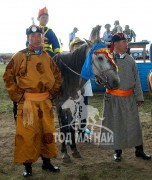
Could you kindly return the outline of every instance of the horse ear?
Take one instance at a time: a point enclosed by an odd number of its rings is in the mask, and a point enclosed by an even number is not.
[[[101,41],[100,36],[101,25],[96,25],[92,30],[90,35],[89,40],[94,43],[99,43]]]
[[[89,46],[89,47],[93,47],[93,43],[91,41],[84,38],[84,39]]]

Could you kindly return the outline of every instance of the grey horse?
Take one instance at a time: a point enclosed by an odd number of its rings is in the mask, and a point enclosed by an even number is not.
[[[63,155],[62,157],[64,161],[65,162],[69,162],[71,161],[67,151],[67,144],[65,140],[65,138],[70,132],[71,141],[70,145],[72,152],[73,157],[77,158],[82,157],[77,149],[77,146],[75,140],[75,130],[73,127],[73,123],[71,126],[71,122],[73,122],[73,118],[71,113],[68,108],[63,110],[62,108],[61,108],[64,103],[69,97],[73,100],[77,98],[77,93],[79,89],[83,94],[84,90],[83,87],[86,82],[86,79],[84,79],[80,76],[82,68],[84,64],[87,55],[94,45],[95,44],[100,42],[99,35],[100,27],[96,26],[91,32],[93,36],[91,40],[86,40],[86,43],[82,45],[72,53],[62,53],[54,57],[54,60],[60,69],[61,70],[63,82],[61,87],[60,94],[56,100],[55,101],[57,109],[58,117],[60,128],[62,142],[61,143],[61,151]],[[114,64],[109,61],[107,57],[103,54],[97,53],[94,51],[92,54],[92,64],[90,68],[92,69],[92,73],[99,79],[109,88],[117,88],[119,85],[119,77],[115,67]]]

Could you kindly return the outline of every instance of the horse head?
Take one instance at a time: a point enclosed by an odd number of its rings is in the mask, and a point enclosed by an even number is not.
[[[101,42],[100,36],[100,32],[101,26],[97,25],[97,26],[93,28],[91,33],[90,36],[90,40],[85,40],[88,45],[87,54],[87,58],[90,58],[91,70],[93,74],[94,74],[96,78],[94,79],[96,80],[105,86],[110,89],[114,89],[119,87],[120,80],[118,74],[118,68],[114,60],[113,61],[113,57],[109,50],[103,42]],[[88,63],[86,63],[86,66],[88,66]],[[91,57],[88,57],[89,56]]]
[[[92,55],[92,71],[94,75],[96,75],[98,81],[108,88],[110,89],[114,89],[119,87],[120,79],[118,75],[118,68],[116,64],[113,59],[112,55],[110,54],[108,49],[106,48],[100,48],[102,49],[95,50]]]
[[[83,78],[88,79],[94,77],[92,76],[94,73],[95,77],[94,81],[101,85],[99,86],[105,86],[110,89],[114,89],[119,87],[120,80],[119,77],[118,72],[118,68],[114,60],[113,61],[113,57],[108,48],[101,42],[94,44],[91,41],[85,40],[87,42],[88,46],[87,56],[83,67],[82,70],[81,74]],[[100,47],[103,46],[102,48],[98,48],[99,47]],[[90,72],[88,74],[88,71],[92,71]],[[97,49],[96,48],[97,45]],[[89,66],[90,64],[90,68]]]

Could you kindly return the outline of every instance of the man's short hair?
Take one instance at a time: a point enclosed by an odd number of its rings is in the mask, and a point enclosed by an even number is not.
[[[114,25],[119,25],[119,20],[115,20]]]
[[[74,30],[75,31],[79,31],[77,27],[74,27],[73,31]]]
[[[106,28],[110,27],[109,28],[112,26],[110,24],[106,24],[105,27]]]

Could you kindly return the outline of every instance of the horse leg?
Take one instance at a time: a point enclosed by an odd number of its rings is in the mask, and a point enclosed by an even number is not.
[[[78,142],[83,142],[85,139],[85,133],[86,123],[86,119],[81,120],[79,121],[78,132]]]
[[[70,146],[72,151],[72,156],[75,158],[81,158],[81,156],[78,150],[77,149],[75,138],[75,120],[74,123],[70,126],[71,138],[71,142]]]
[[[85,136],[85,131],[87,123],[87,119],[86,121],[87,116],[87,114],[85,118],[85,119],[80,119],[83,117],[84,118],[84,116],[80,113],[85,113],[81,110],[83,109],[82,105],[81,105],[79,105],[79,119],[78,134],[78,142],[90,142],[90,139]],[[84,103],[83,101],[84,104],[83,105],[86,106],[88,105],[88,97],[86,96],[84,96]],[[87,109],[86,110],[87,112]]]
[[[59,108],[57,108],[58,114],[59,123],[60,127],[61,137],[60,136],[61,140],[61,149],[63,162],[67,163],[71,162],[70,156],[68,155],[67,150],[66,144],[65,139],[66,141],[67,132],[69,131],[68,128],[68,121],[67,116],[65,112],[66,111],[63,111],[61,107]]]
[[[61,146],[62,158],[64,163],[70,163],[71,161],[70,157],[67,152],[67,150],[65,138],[67,135],[67,133],[66,132],[61,130],[61,139],[62,141]]]

